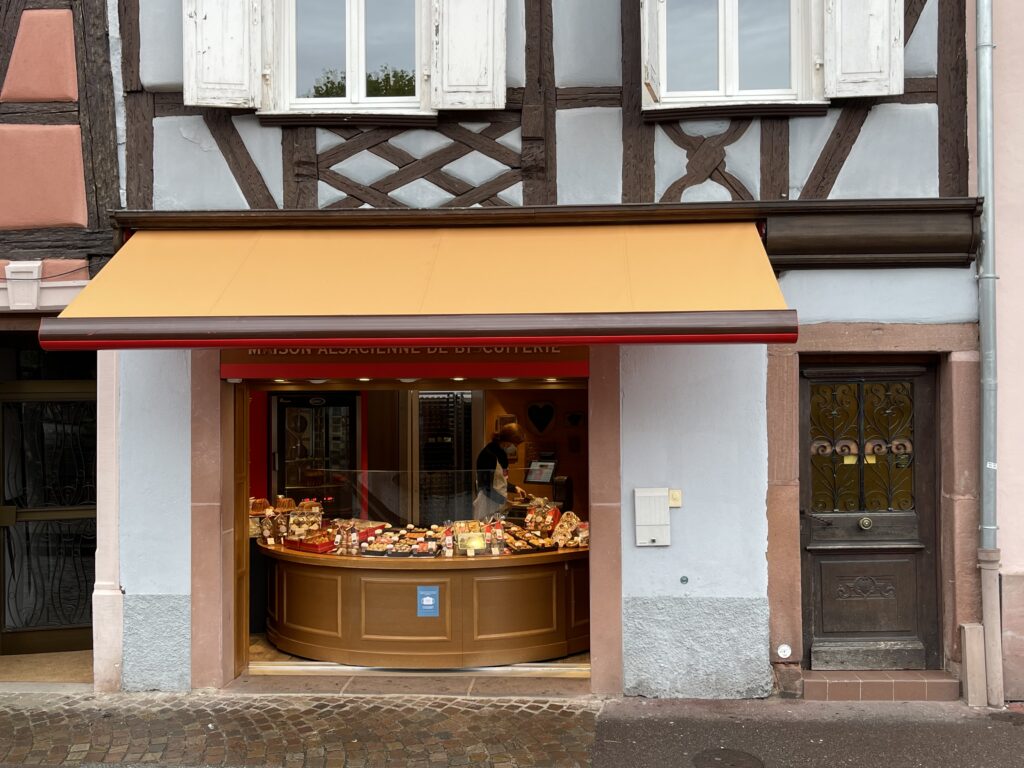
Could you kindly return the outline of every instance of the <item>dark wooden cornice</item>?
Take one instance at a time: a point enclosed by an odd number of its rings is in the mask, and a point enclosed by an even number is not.
[[[540,206],[535,207],[397,210],[264,210],[242,211],[118,211],[112,216],[115,227],[130,230],[231,229],[304,229],[329,228],[551,226],[725,222],[746,221],[763,223],[766,249],[776,270],[811,267],[966,266],[974,260],[978,246],[981,200],[974,198],[929,199],[773,201],[747,201],[706,204],[637,204],[610,206]]]

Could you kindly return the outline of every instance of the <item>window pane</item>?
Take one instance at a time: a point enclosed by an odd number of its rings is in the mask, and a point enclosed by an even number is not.
[[[365,7],[366,47],[366,88],[368,97],[391,97],[416,96],[415,41],[415,0],[366,0]]]
[[[296,96],[304,98],[346,97],[346,0],[296,0],[295,40],[296,50]]]
[[[719,91],[718,43],[719,15],[719,0],[667,0],[666,9],[667,33],[666,41],[667,59],[666,83],[668,91]]]
[[[739,90],[787,89],[791,87],[791,22],[790,18],[791,0],[739,0]]]
[[[2,410],[4,503],[23,508],[96,506],[96,401],[67,401],[59,402],[31,401],[4,403]]]

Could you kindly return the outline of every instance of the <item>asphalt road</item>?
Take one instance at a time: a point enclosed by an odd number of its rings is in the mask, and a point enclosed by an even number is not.
[[[592,768],[789,768],[847,766],[890,768],[1024,768],[1024,709],[1006,711],[972,710],[961,703],[842,703],[779,699],[735,702],[696,702],[629,699],[607,702],[598,717],[592,756]]]

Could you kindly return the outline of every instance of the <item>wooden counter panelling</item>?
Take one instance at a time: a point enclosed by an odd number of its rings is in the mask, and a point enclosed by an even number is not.
[[[363,666],[428,669],[497,665],[552,659],[589,649],[589,578],[587,549],[517,556],[439,559],[345,557],[303,553],[260,545],[268,559],[267,638],[282,651],[311,659]],[[439,617],[416,617],[418,586],[439,587]]]

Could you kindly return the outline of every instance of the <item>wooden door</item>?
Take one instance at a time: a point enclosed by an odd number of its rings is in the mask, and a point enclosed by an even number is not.
[[[803,559],[805,661],[813,669],[919,669],[940,667],[937,603],[936,543],[935,388],[933,369],[925,366],[854,367],[806,366],[801,377],[801,528]]]

